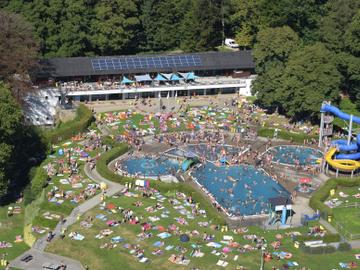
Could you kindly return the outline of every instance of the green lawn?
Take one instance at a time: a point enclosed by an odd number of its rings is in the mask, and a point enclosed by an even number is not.
[[[7,216],[7,212],[8,206],[3,206],[5,207],[0,207],[0,241],[10,242],[13,246],[9,248],[0,249],[0,254],[7,253],[6,259],[9,261],[15,258],[24,252],[30,248],[23,242],[19,243],[14,243],[16,235],[23,235],[24,222],[24,218],[23,207],[21,214],[17,214],[10,217]],[[21,203],[19,206],[24,207]],[[1,267],[0,265],[0,269],[4,269]]]
[[[51,243],[47,250],[54,253],[78,259],[85,265],[89,265],[91,269],[190,269],[195,266],[204,269],[220,269],[216,264],[220,258],[230,263],[225,269],[234,269],[240,265],[253,269],[259,269],[260,259],[260,250],[255,250],[241,253],[235,248],[224,258],[211,254],[214,248],[208,247],[202,239],[204,232],[215,235],[214,242],[220,243],[225,235],[233,236],[234,240],[240,244],[254,246],[252,241],[244,239],[243,234],[236,235],[232,232],[222,232],[209,228],[201,227],[198,222],[208,221],[207,217],[197,216],[193,219],[187,218],[186,214],[182,215],[166,200],[162,204],[169,213],[168,218],[163,217],[158,221],[152,222],[153,225],[162,226],[166,228],[171,224],[175,224],[183,232],[189,233],[196,229],[201,235],[197,236],[191,236],[189,242],[183,243],[179,241],[179,237],[174,234],[169,238],[162,240],[156,235],[161,232],[156,228],[151,229],[152,237],[144,240],[139,240],[137,236],[141,231],[141,225],[122,224],[116,227],[108,227],[104,221],[95,218],[92,227],[87,229],[82,228],[77,222],[67,232],[78,232],[86,237],[83,241],[72,240],[67,237],[63,240],[58,240]],[[298,231],[303,234],[307,234],[308,228],[303,227],[285,231],[264,231],[260,228],[254,227],[244,234],[254,234],[265,237],[268,243],[268,249],[271,253],[275,250],[269,245],[276,240],[275,235],[280,232],[284,237],[280,250],[294,254],[290,261],[296,261],[301,266],[305,266],[311,269],[317,269],[320,264],[322,269],[330,269],[338,267],[338,262],[348,262],[355,259],[353,254],[360,252],[355,250],[347,253],[338,252],[326,255],[309,255],[294,247],[292,240],[289,236],[285,236],[285,232]],[[121,196],[120,198],[110,198],[106,201],[126,209],[132,209],[137,215],[143,217],[142,222],[149,221],[150,216],[160,217],[164,210],[159,210],[154,213],[149,213],[144,209],[149,206],[154,206],[157,201],[153,198],[138,198]],[[133,244],[139,244],[145,251],[144,255],[152,261],[147,264],[143,264],[130,254],[130,250],[124,247],[124,243]],[[186,248],[185,257],[191,260],[189,266],[181,266],[167,261],[171,254],[180,254],[174,249],[177,247]],[[87,213],[81,220],[85,219],[89,216],[95,216],[101,213],[105,214],[109,220],[122,220],[121,214],[112,212],[108,210],[103,210],[98,207]],[[120,236],[126,240],[112,249],[105,248],[101,250],[100,245],[111,242],[111,237]],[[190,253],[193,249],[191,244],[197,244],[205,255],[200,258],[191,257]],[[273,266],[279,267],[289,261],[284,259],[278,261],[274,259],[265,265],[265,269],[269,269]],[[164,241],[164,246],[160,248],[164,253],[160,256],[150,254],[157,248],[152,245],[158,241]],[[95,239],[95,236],[103,229],[111,229],[114,233],[102,239]],[[188,221],[188,225],[179,225],[173,218],[183,216]],[[180,204],[187,210],[192,211],[183,200],[179,199]],[[143,202],[143,206],[137,207],[133,205],[138,200]],[[170,245],[174,246],[173,250],[168,251],[164,248]],[[234,261],[235,255],[238,255],[238,260]]]
[[[348,233],[352,234],[356,234],[360,235],[360,208],[349,208],[339,207],[341,208],[336,208],[333,210],[334,216],[334,221],[340,224],[344,229],[347,233],[343,232],[347,238],[348,237]]]

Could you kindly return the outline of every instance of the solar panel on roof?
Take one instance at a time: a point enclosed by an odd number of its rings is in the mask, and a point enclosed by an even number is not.
[[[91,60],[93,71],[103,70],[114,70],[137,69],[160,68],[183,67],[201,66],[202,62],[200,56],[196,55],[175,55],[173,56],[145,57],[132,57],[110,58],[93,59]]]

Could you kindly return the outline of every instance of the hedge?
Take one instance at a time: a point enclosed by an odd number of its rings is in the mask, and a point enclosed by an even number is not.
[[[321,240],[325,243],[341,242],[341,236],[338,234],[326,234],[325,236],[321,237],[316,237],[309,235],[304,235],[296,236],[294,239],[294,241],[304,242],[307,241]]]
[[[313,135],[302,134],[287,132],[289,131],[280,130],[279,128],[277,137],[278,139],[291,140],[298,143],[303,143],[305,139],[317,139],[317,136]],[[273,128],[260,127],[257,131],[258,136],[262,137],[273,138],[275,129]]]
[[[24,190],[24,204],[27,205],[31,203],[36,199],[37,199],[39,195],[47,184],[48,176],[46,172],[42,167],[42,163],[39,167],[34,167],[30,170],[29,177],[31,180]]]
[[[192,196],[195,201],[201,204],[206,211],[208,216],[215,224],[219,224],[221,225],[225,224],[225,220],[217,212],[212,206],[210,202],[201,194],[199,192],[189,185],[184,183],[164,183],[160,181],[155,180],[150,182],[152,187],[164,193],[175,190]],[[129,148],[127,144],[123,143],[113,148],[107,152],[101,155],[96,164],[96,169],[99,174],[103,177],[111,181],[123,184],[130,182],[134,183],[135,179],[128,177],[121,176],[112,171],[108,168],[108,164],[116,158],[122,155],[127,152]]]
[[[74,119],[67,122],[63,123],[57,128],[45,132],[45,137],[49,143],[55,144],[60,141],[69,139],[75,135],[83,131],[90,125],[94,118],[92,113],[90,109],[88,109],[85,105],[81,104],[77,109],[76,113],[76,117]]]
[[[314,193],[310,199],[309,205],[313,208],[314,211],[319,210],[321,214],[325,219],[329,215],[333,215],[333,210],[329,207],[324,204],[324,202],[329,196],[331,188],[336,190],[338,186],[349,187],[359,186],[360,184],[360,179],[359,177],[357,178],[333,178],[328,180],[320,189],[315,192]]]

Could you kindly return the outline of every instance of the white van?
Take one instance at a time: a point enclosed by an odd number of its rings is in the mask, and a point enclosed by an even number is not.
[[[239,48],[239,46],[235,41],[234,39],[226,38],[225,41],[225,45],[231,48]]]

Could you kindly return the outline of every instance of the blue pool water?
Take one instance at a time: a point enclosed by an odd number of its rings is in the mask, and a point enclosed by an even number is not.
[[[180,167],[179,163],[175,160],[170,159],[163,157],[156,159],[149,157],[138,158],[136,157],[133,157],[126,159],[121,162],[122,166],[122,169],[133,175],[138,174],[142,176],[159,176],[173,174],[177,171]]]
[[[240,166],[223,166],[219,167],[211,163],[207,163],[196,170],[191,175],[214,196],[217,202],[227,209],[229,213],[240,215],[251,215],[264,213],[268,213],[269,205],[267,199],[280,196],[283,197],[288,197],[289,193],[280,185],[262,171],[257,169],[252,166],[238,165]]]
[[[295,165],[297,160],[299,165],[314,165],[318,159],[322,157],[323,154],[319,150],[311,148],[298,146],[288,146],[281,145],[283,146],[277,146],[273,147],[268,150],[273,156],[273,162],[283,163],[289,165]]]
[[[238,154],[240,150],[238,148],[227,145],[223,145],[209,146],[205,144],[198,144],[196,145],[189,145],[181,148],[175,148],[170,150],[166,152],[172,155],[181,156],[179,157],[186,156],[192,156],[205,157],[207,160],[215,162],[219,160],[221,157],[221,152],[225,150],[225,155],[229,161],[233,155],[237,155]]]

